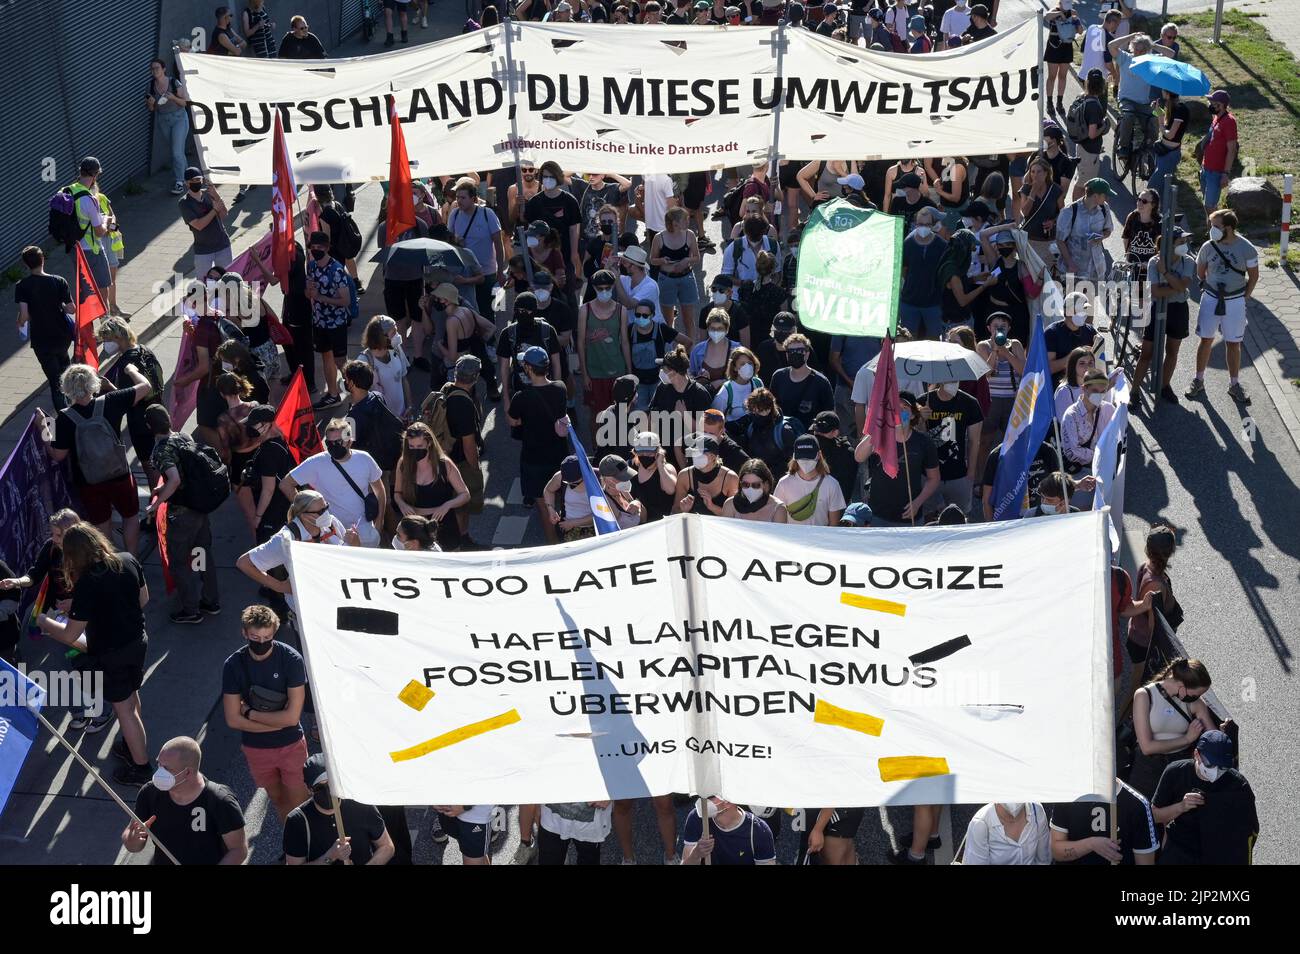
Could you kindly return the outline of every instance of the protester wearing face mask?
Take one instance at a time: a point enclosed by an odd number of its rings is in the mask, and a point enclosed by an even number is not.
[[[387,496],[380,467],[372,456],[364,451],[353,449],[353,432],[351,422],[346,419],[334,419],[328,422],[325,431],[325,451],[307,458],[291,471],[280,484],[285,497],[292,498],[303,484],[310,485],[324,495],[333,513],[344,526],[356,530],[362,546],[377,547],[380,542],[379,527],[383,525]]]
[[[1031,306],[1042,292],[1042,279],[1034,276],[1020,258],[1020,243],[1026,241],[1023,231],[1003,230],[990,234],[986,231],[980,239],[991,268],[990,277],[995,280],[985,296],[987,307],[1004,311],[1010,317],[1012,336],[1023,341],[1030,340],[1031,328],[1030,318]]]
[[[341,402],[338,386],[338,368],[347,360],[348,346],[347,335],[350,292],[347,283],[349,279],[343,264],[329,256],[329,236],[323,232],[313,232],[309,239],[308,251],[310,258],[307,264],[307,297],[312,303],[312,321],[314,332],[315,349],[321,358],[326,390],[313,404],[317,410],[335,406]]]
[[[1054,401],[1055,415],[1058,421],[1063,419],[1066,410],[1079,399],[1082,393],[1084,377],[1095,367],[1095,354],[1090,348],[1076,347],[1069,353],[1066,364],[1066,374],[1054,393]]]
[[[137,458],[145,468],[150,485],[156,485],[158,476],[152,469],[149,459],[153,444],[152,435],[145,420],[147,408],[161,403],[164,386],[164,372],[154,352],[147,347],[139,344],[135,334],[127,323],[120,318],[108,317],[99,322],[97,337],[102,343],[102,355],[105,359],[113,355],[120,356],[103,376],[115,389],[133,387],[135,383],[125,371],[128,366],[132,366],[148,379],[153,388],[145,398],[132,406],[126,413],[126,427]]]
[[[987,363],[990,369],[988,380],[990,408],[982,429],[981,460],[987,455],[987,451],[1008,425],[1019,383],[1024,371],[1025,353],[1022,343],[1011,336],[1010,316],[1001,311],[995,311],[988,316],[989,337],[977,343],[976,351]]]
[[[375,375],[374,389],[382,395],[386,406],[398,417],[403,417],[412,406],[409,379],[410,364],[403,347],[403,340],[394,320],[387,315],[377,315],[367,323],[363,335],[364,349],[357,358],[365,362]],[[448,337],[450,341],[452,331],[448,328]],[[489,392],[489,400],[495,400],[494,396]]]
[[[543,348],[534,345],[527,348],[518,358],[528,378],[528,384],[511,397],[506,417],[512,429],[512,435],[521,441],[520,466],[521,491],[525,506],[535,505],[548,543],[555,543],[555,523],[551,518],[543,492],[568,452],[568,438],[567,393],[562,383],[548,379],[548,370],[553,360]]]
[[[935,442],[939,462],[941,485],[930,500],[929,510],[936,512],[950,504],[955,505],[965,514],[971,510],[973,485],[981,462],[978,453],[981,443],[983,415],[975,398],[961,390],[956,381],[942,383],[922,397],[918,403],[920,413],[925,418],[925,430]]]
[[[1139,687],[1132,695],[1132,716],[1137,745],[1129,783],[1147,797],[1153,796],[1163,772],[1171,762],[1187,758],[1191,748],[1205,731],[1216,728],[1219,723],[1202,698],[1212,685],[1207,667],[1199,660],[1179,657],[1173,660],[1146,684]]]
[[[637,434],[632,442],[631,459],[634,471],[631,481],[631,496],[641,503],[644,515],[643,523],[658,520],[676,511],[676,490],[678,471],[667,459],[658,434],[652,431],[644,431]]]
[[[1113,231],[1113,221],[1106,199],[1115,193],[1105,178],[1090,179],[1084,186],[1084,197],[1069,204],[1057,216],[1055,236],[1063,270],[1074,275],[1076,279],[1099,281],[1105,277],[1105,261],[1103,253],[1103,244]]]
[[[746,216],[742,223],[743,234],[725,245],[720,273],[733,279],[732,298],[739,298],[742,288],[751,288],[757,279],[757,255],[762,252],[779,255],[779,244],[769,233],[770,226],[767,218],[760,214]]]
[[[971,22],[970,9],[966,0],[955,0],[953,5],[943,13],[940,24],[940,35],[947,37],[959,37],[967,31]]]
[[[650,400],[649,409],[652,414],[657,411],[670,415],[679,435],[694,428],[693,423],[699,414],[711,407],[713,396],[707,388],[690,375],[690,361],[684,347],[680,344],[663,356],[659,372],[659,384]],[[685,466],[686,460],[683,446],[679,444],[672,448],[674,462],[680,467]],[[661,427],[661,436],[670,439],[673,435],[664,432]]]
[[[1093,303],[1084,292],[1075,292],[1065,297],[1063,304],[1063,316],[1047,326],[1044,332],[1044,344],[1047,351],[1054,384],[1060,383],[1065,374],[1070,355],[1077,348],[1093,349],[1099,335],[1091,321]]]
[[[1080,512],[1080,508],[1069,504],[1069,500],[1075,493],[1076,483],[1071,477],[1058,471],[1049,474],[1042,478],[1038,484],[1036,490],[1039,499],[1039,503],[1021,513],[1021,518],[1033,518]]]
[[[1045,810],[1039,803],[1004,802],[987,804],[977,811],[967,828],[962,863],[966,865],[1047,865],[1051,863],[1050,828]]]
[[[744,347],[733,347],[728,355],[725,378],[720,384],[713,399],[713,406],[724,414],[727,423],[739,420],[745,413],[745,401],[754,390],[765,387],[758,374],[761,364],[753,352]]]
[[[972,304],[998,282],[997,276],[989,274],[979,277],[971,276],[972,262],[978,246],[978,241],[974,232],[964,228],[953,233],[944,250],[936,269],[935,284],[941,291],[942,323],[947,326],[972,323]]]
[[[541,190],[525,203],[525,219],[531,223],[542,221],[546,223],[558,233],[560,253],[567,269],[571,264],[573,275],[581,274],[580,245],[581,211],[577,201],[571,193],[561,188],[566,178],[558,163],[549,160],[539,167]]]
[[[257,543],[262,544],[284,525],[290,501],[279,489],[280,482],[296,464],[282,433],[276,424],[276,408],[263,403],[252,409],[244,422],[250,455],[249,463],[238,476],[237,500]]]
[[[677,512],[707,515],[722,515],[724,504],[737,493],[739,481],[736,473],[720,463],[720,443],[711,435],[699,433],[687,436],[685,443],[690,465],[679,470],[674,495],[677,501]]]
[[[1202,288],[1196,331],[1199,340],[1197,352],[1195,378],[1184,395],[1191,400],[1204,397],[1204,377],[1216,336],[1221,333],[1225,344],[1225,358],[1230,380],[1227,394],[1239,404],[1247,407],[1251,402],[1240,383],[1241,343],[1245,335],[1247,319],[1247,306],[1259,277],[1259,264],[1257,251],[1251,242],[1237,232],[1238,219],[1235,212],[1224,208],[1209,215],[1209,239],[1200,249],[1196,258],[1197,272]]]
[[[899,392],[899,417],[895,437],[898,447],[897,474],[891,477],[885,470],[870,435],[865,435],[854,450],[855,461],[867,464],[869,477],[866,501],[872,512],[872,524],[890,527],[914,526],[927,501],[938,491],[941,482],[938,456],[934,443],[923,431],[914,429],[914,422],[921,421],[916,397],[908,392]]]
[[[634,495],[634,484],[638,476],[637,471],[632,468],[625,459],[614,455],[608,455],[601,459],[597,471],[601,486],[620,530],[636,526],[648,519],[644,506]]]
[[[735,440],[752,458],[761,459],[774,474],[785,472],[793,453],[793,448],[797,433],[793,424],[785,418],[771,391],[765,388],[755,388],[745,401],[746,415],[727,425],[727,430]]]
[[[1231,99],[1228,92],[1222,89],[1213,91],[1208,98],[1207,106],[1211,117],[1210,129],[1201,159],[1199,178],[1207,213],[1217,209],[1222,192],[1230,181],[1232,169],[1239,153],[1238,129],[1235,117],[1230,111]]]
[[[1141,402],[1140,391],[1152,361],[1155,335],[1155,311],[1159,298],[1166,301],[1165,327],[1165,353],[1162,369],[1160,397],[1177,405],[1178,399],[1170,383],[1177,364],[1181,344],[1190,334],[1188,292],[1195,282],[1197,273],[1196,260],[1188,254],[1188,233],[1176,227],[1169,256],[1157,253],[1147,264],[1147,277],[1152,313],[1143,335],[1143,343],[1134,374],[1134,386],[1130,404],[1137,407]]]
[[[788,463],[787,473],[778,482],[773,494],[786,505],[789,522],[813,526],[830,526],[837,525],[846,505],[843,492],[837,480],[830,475],[830,469],[823,456],[817,438],[811,434],[803,434],[795,440],[792,460]]]
[[[260,592],[278,594],[290,610],[296,610],[296,603],[287,571],[289,542],[298,541],[334,545],[360,546],[359,537],[354,529],[346,528],[331,512],[324,496],[315,490],[301,490],[293,496],[287,511],[285,526],[263,543],[241,555],[236,562],[236,568],[260,585]]]
[[[623,309],[614,299],[615,275],[603,269],[593,275],[592,280],[595,296],[579,308],[577,320],[577,345],[580,367],[584,381],[584,401],[594,415],[610,404],[614,382],[632,370],[628,323]]]
[[[635,408],[640,411],[648,409],[661,381],[660,364],[671,348],[681,348],[680,342],[688,339],[670,326],[655,321],[654,302],[648,298],[633,303],[631,311],[631,326],[629,332],[629,348],[633,370],[638,380]]]
[[[702,260],[695,232],[688,228],[688,211],[683,208],[672,208],[665,213],[665,229],[655,235],[650,247],[649,262],[658,269],[657,280],[665,321],[672,322],[680,307],[681,319],[677,324],[693,334],[698,319],[699,293],[695,272]]]
[[[787,341],[800,329],[795,315],[789,311],[780,311],[773,317],[770,338],[758,342],[753,348],[756,357],[769,376],[779,369],[788,367],[789,363],[786,351]],[[807,359],[808,363],[815,367],[815,355],[810,352]]]
[[[401,455],[395,469],[393,488],[393,502],[403,516],[423,516],[435,524],[441,549],[453,551],[460,548],[462,539],[455,511],[469,502],[470,494],[457,466],[442,449],[429,427],[422,422],[415,422],[407,427],[403,435]]]
[[[635,410],[639,380],[636,374],[626,374],[614,380],[611,392],[611,403],[592,417],[591,426],[594,436],[592,445],[595,456],[600,457],[611,454],[627,458],[632,454],[632,444],[641,428],[645,426],[641,415],[645,412]]]
[[[709,825],[706,835],[699,813],[700,798],[693,799],[694,805],[687,815],[682,831],[683,843],[682,865],[702,865],[707,860],[710,865],[776,865],[774,841],[771,830],[766,822],[735,804],[720,797],[710,797],[705,802]]]
[[[700,432],[716,439],[719,446],[719,458],[724,466],[737,473],[742,465],[749,460],[749,455],[727,432],[727,423],[724,414],[716,408],[710,408],[700,415]]]
[[[1053,863],[1059,865],[1099,866],[1113,864],[1146,866],[1155,864],[1160,842],[1150,801],[1120,779],[1115,779],[1112,801],[1080,801],[1047,805],[1051,820],[1051,842]],[[1112,811],[1115,816],[1112,836]]]
[[[310,792],[310,798],[295,808],[284,824],[283,845],[286,865],[385,865],[394,856],[395,847],[378,809],[347,799],[334,800],[331,793],[324,754],[319,753],[307,759],[300,770],[302,780]],[[335,818],[336,811],[342,814],[341,826]]]
[[[540,270],[545,271],[552,275],[557,286],[564,288],[567,284],[566,261],[559,250],[559,235],[546,221],[532,221],[525,230],[525,250],[531,259],[534,275]]]
[[[243,815],[238,799],[230,788],[207,778],[200,773],[201,749],[193,738],[183,736],[170,739],[160,750],[157,768],[152,779],[141,787],[135,801],[135,814],[145,824],[132,820],[121,834],[122,845],[129,853],[137,854],[149,844],[151,833],[183,866],[242,865],[249,855]],[[150,864],[164,866],[173,864],[165,853],[155,848]]]
[[[1253,789],[1243,775],[1233,767],[1234,747],[1230,736],[1220,730],[1209,730],[1198,739],[1192,758],[1172,763],[1165,769],[1152,800],[1153,813],[1157,822],[1166,826],[1166,839],[1157,863],[1163,865],[1250,865],[1260,828]]]
[[[763,523],[788,523],[789,519],[785,503],[773,494],[775,484],[772,473],[762,460],[754,458],[743,463],[738,474],[738,492],[724,503],[722,516]]]
[[[932,338],[941,334],[943,329],[943,286],[939,283],[938,270],[949,244],[934,234],[934,225],[940,219],[937,210],[924,206],[915,213],[916,226],[904,241],[902,258],[903,276],[899,307],[899,320],[915,337]]]
[[[1082,393],[1079,398],[1064,414],[1060,424],[1062,451],[1067,467],[1075,477],[1086,476],[1090,470],[1096,442],[1114,414],[1115,406],[1106,399],[1111,384],[1104,372],[1094,368],[1084,376]],[[1091,506],[1091,493],[1085,495],[1077,495],[1073,502],[1086,509]]]
[[[841,417],[834,411],[823,411],[815,416],[808,431],[817,440],[822,457],[826,464],[830,475],[835,478],[847,503],[854,491],[858,478],[859,465],[854,457],[854,443],[841,434]]]
[[[925,179],[922,173],[915,171],[902,174],[895,181],[895,191],[902,189],[902,196],[895,195],[890,204],[890,214],[904,217],[904,231],[909,231],[914,227],[916,214],[923,208],[935,208],[935,204],[925,193]]]
[[[737,295],[737,284],[729,274],[721,274],[714,277],[711,283],[709,304],[703,306],[698,324],[698,330],[707,332],[707,322],[714,313],[720,313],[726,316],[728,324],[728,338],[741,344],[746,344],[752,339],[750,327],[751,314],[749,304],[741,301]],[[746,297],[748,301],[758,290],[756,286]],[[760,252],[759,256],[769,256],[767,252]],[[707,334],[701,340],[708,340]]]
[[[560,354],[561,350],[558,332],[547,322],[538,318],[539,304],[534,292],[526,291],[516,296],[514,304],[514,321],[499,333],[497,345],[499,368],[504,403],[508,407],[517,392],[526,387],[528,380],[520,355],[535,346],[547,356],[545,369],[553,380],[559,381],[561,377]]]
[[[635,309],[640,301],[648,301],[653,305],[653,320],[663,324],[664,319],[660,304],[660,293],[657,283],[648,274],[648,257],[646,251],[635,244],[622,249],[620,253],[620,281],[615,287],[616,296],[622,305],[630,309]]]
[[[801,334],[792,334],[786,339],[784,353],[788,366],[777,369],[772,375],[769,387],[777,401],[787,414],[799,420],[806,429],[819,412],[834,410],[834,393],[829,381],[821,372],[814,370],[807,365],[813,350],[809,339]]]
[[[187,167],[184,172],[186,191],[178,201],[181,217],[192,231],[194,268],[196,276],[201,277],[214,265],[228,267],[233,260],[230,239],[223,220],[230,213],[215,187],[207,183],[202,170],[197,167]],[[94,169],[98,173],[98,161],[94,162]]]
[[[241,733],[241,746],[254,783],[265,790],[282,824],[290,812],[309,796],[301,780],[301,766],[308,754],[301,718],[306,696],[304,660],[297,650],[275,638],[281,624],[278,615],[266,605],[250,605],[240,614],[244,645],[225,660],[222,673],[222,704],[226,726]]]
[[[729,336],[730,316],[721,308],[710,310],[706,319],[706,338],[695,345],[690,351],[690,370],[693,377],[710,390],[711,397],[716,394],[724,381],[731,353],[740,344]]]
[[[563,459],[559,468],[544,487],[542,496],[546,507],[546,517],[559,541],[568,542],[589,538],[595,535],[595,530],[589,495],[585,487],[580,464],[576,456],[571,454]]]

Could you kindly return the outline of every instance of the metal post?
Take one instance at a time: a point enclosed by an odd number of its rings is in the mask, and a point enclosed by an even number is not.
[[[516,177],[516,187],[519,197],[521,213],[524,205],[524,194],[516,112],[517,108],[515,95],[516,87],[515,65],[512,52],[512,34],[519,28],[515,20],[508,13],[500,25],[505,34],[506,79],[508,92],[508,107],[511,129],[512,148]],[[530,286],[533,282],[533,267],[522,225],[514,231],[516,241],[522,250],[526,273]]]
[[[1162,0],[1162,9],[1161,11],[1162,21],[1167,17],[1168,13],[1168,0]]]
[[[774,199],[774,223],[777,229],[778,251],[780,251],[784,240],[783,216],[784,212],[782,204],[783,195],[780,185],[779,162],[779,148],[782,108],[785,96],[783,69],[784,54],[787,42],[785,36],[787,21],[784,17],[778,21],[775,43],[776,71],[776,82],[781,92],[773,111],[773,134],[768,169],[768,177],[769,188]]]
[[[1220,45],[1221,39],[1221,29],[1222,25],[1224,0],[1217,0],[1215,12],[1214,28],[1213,33],[1213,41],[1215,45]]]
[[[1292,204],[1293,174],[1284,174],[1283,179],[1283,203],[1281,227],[1279,248],[1281,265],[1285,269],[1288,249]]]
[[[1160,405],[1159,398],[1164,362],[1168,298],[1162,298],[1153,302],[1154,323],[1150,372],[1150,392],[1152,396],[1152,413],[1155,414]],[[1165,180],[1161,198],[1162,218],[1162,233],[1159,254],[1164,262],[1169,263],[1172,257],[1173,235],[1175,220],[1177,190],[1171,173]],[[1143,382],[1134,382],[1134,387],[1140,388]]]

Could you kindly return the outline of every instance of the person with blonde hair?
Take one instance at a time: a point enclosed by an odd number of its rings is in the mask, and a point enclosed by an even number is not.
[[[98,672],[104,698],[112,705],[112,712],[95,715],[84,727],[88,733],[100,732],[115,714],[122,732],[121,746],[113,746],[113,754],[127,762],[113,774],[121,784],[143,784],[153,775],[138,692],[144,680],[148,641],[143,610],[150,597],[142,567],[132,554],[116,551],[103,533],[89,523],[77,523],[63,532],[63,573],[73,595],[66,621],[47,612],[38,615],[36,623],[45,635],[83,653],[82,672]]]
[[[365,451],[352,449],[355,437],[351,419],[335,417],[327,423],[324,434],[325,450],[304,460],[281,481],[281,491],[291,500],[303,484],[316,488],[325,498],[343,525],[356,530],[362,545],[376,548],[380,543],[379,527],[383,526],[387,497],[380,467],[373,457]]]
[[[403,348],[403,339],[394,319],[386,315],[375,315],[367,324],[363,333],[363,349],[357,359],[367,363],[374,373],[373,389],[382,395],[386,406],[398,417],[404,417],[412,406],[409,378],[410,362]]]
[[[837,526],[846,506],[844,494],[836,478],[830,475],[830,470],[814,434],[804,434],[795,439],[792,458],[787,465],[787,473],[778,481],[773,495],[784,503],[789,522],[813,526]]]
[[[394,474],[393,503],[403,516],[420,516],[432,520],[437,526],[439,544],[443,550],[457,550],[461,544],[461,532],[454,512],[469,502],[470,495],[459,469],[441,446],[428,426],[420,421],[407,426],[402,439],[402,451]]]
[[[681,310],[681,321],[675,323],[677,328],[694,340],[697,334],[696,323],[700,296],[695,270],[703,262],[695,232],[688,227],[689,214],[685,208],[675,207],[665,213],[665,230],[656,233],[649,252],[649,263],[658,269],[657,281],[660,294],[660,304],[665,322],[673,325],[677,309]]]

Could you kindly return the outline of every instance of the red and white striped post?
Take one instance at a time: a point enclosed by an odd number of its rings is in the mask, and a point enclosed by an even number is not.
[[[1291,217],[1293,176],[1287,173],[1283,178],[1283,199],[1280,241],[1280,259],[1285,263],[1289,242],[1290,221]]]

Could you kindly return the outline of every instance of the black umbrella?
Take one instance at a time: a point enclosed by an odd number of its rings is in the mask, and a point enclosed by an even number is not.
[[[428,268],[438,269],[450,275],[467,275],[467,270],[457,249],[448,243],[428,238],[416,238],[398,242],[381,250],[371,260],[382,261],[384,266],[384,278],[394,280],[412,280],[422,278]]]

